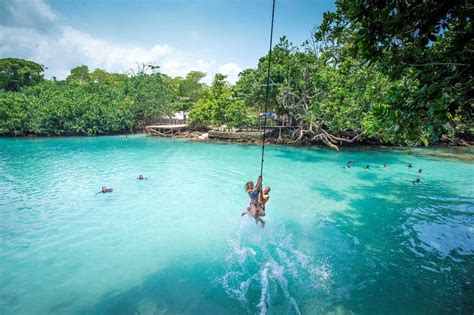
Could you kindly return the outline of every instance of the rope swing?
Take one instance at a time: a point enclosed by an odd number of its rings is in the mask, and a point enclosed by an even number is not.
[[[265,149],[266,131],[266,125],[268,105],[269,99],[270,77],[271,64],[272,48],[273,31],[274,21],[275,4],[275,0],[273,0],[272,10],[271,29],[269,49],[269,54],[268,65],[267,78],[266,91],[265,102],[264,115],[263,134],[262,145],[261,166],[260,175],[262,178],[263,174],[264,154]]]

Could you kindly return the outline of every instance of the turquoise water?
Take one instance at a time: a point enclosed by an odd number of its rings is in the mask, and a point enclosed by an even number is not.
[[[474,164],[470,163],[384,151],[328,150],[269,146],[266,151],[265,183],[272,186],[265,229],[240,214],[249,202],[242,185],[259,174],[260,147],[254,146],[185,142],[135,136],[126,140],[122,137],[38,139],[0,139],[0,314],[266,314],[356,314],[456,313],[473,314],[474,303]],[[95,195],[102,185],[114,188],[113,193]],[[350,169],[342,169],[346,162],[353,159],[357,163]],[[148,176],[146,181],[135,180],[139,173]],[[419,177],[423,183],[415,186],[410,182]],[[362,168],[363,164],[371,164],[369,171]]]

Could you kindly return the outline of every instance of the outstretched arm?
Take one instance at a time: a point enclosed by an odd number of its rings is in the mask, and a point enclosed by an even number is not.
[[[255,189],[260,190],[261,190],[262,186],[263,179],[262,176],[259,176],[257,182],[255,186]]]

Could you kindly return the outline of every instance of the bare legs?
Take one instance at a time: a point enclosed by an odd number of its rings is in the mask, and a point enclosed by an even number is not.
[[[265,225],[265,221],[260,218],[266,215],[264,210],[262,208],[258,207],[258,208],[254,205],[250,205],[247,209],[246,211],[242,212],[241,216],[247,215],[252,216],[255,220],[255,222],[256,224],[261,223],[263,228]]]
[[[246,211],[242,212],[241,215],[241,216],[248,215],[249,215],[251,210],[250,206],[248,207],[247,207]]]

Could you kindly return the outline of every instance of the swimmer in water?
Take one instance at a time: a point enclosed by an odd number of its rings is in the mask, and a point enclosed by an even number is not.
[[[355,160],[351,160],[346,163],[348,164],[354,164],[355,162]]]
[[[422,169],[420,168],[418,171],[418,173],[422,173]]]
[[[113,192],[113,189],[111,188],[107,188],[106,186],[102,186],[101,191],[100,191],[95,194],[104,193],[109,193]]]
[[[369,169],[370,166],[368,165],[366,165],[365,164],[364,169]]]
[[[412,168],[413,167],[411,163],[410,162],[407,166],[408,168]]]
[[[385,164],[384,162],[383,167],[386,168],[387,166],[386,162]]]
[[[144,180],[148,178],[143,176],[144,175],[139,175],[137,179],[140,180]]]
[[[416,178],[416,180],[412,182],[414,186],[416,183],[421,183],[421,182],[420,178]]]

